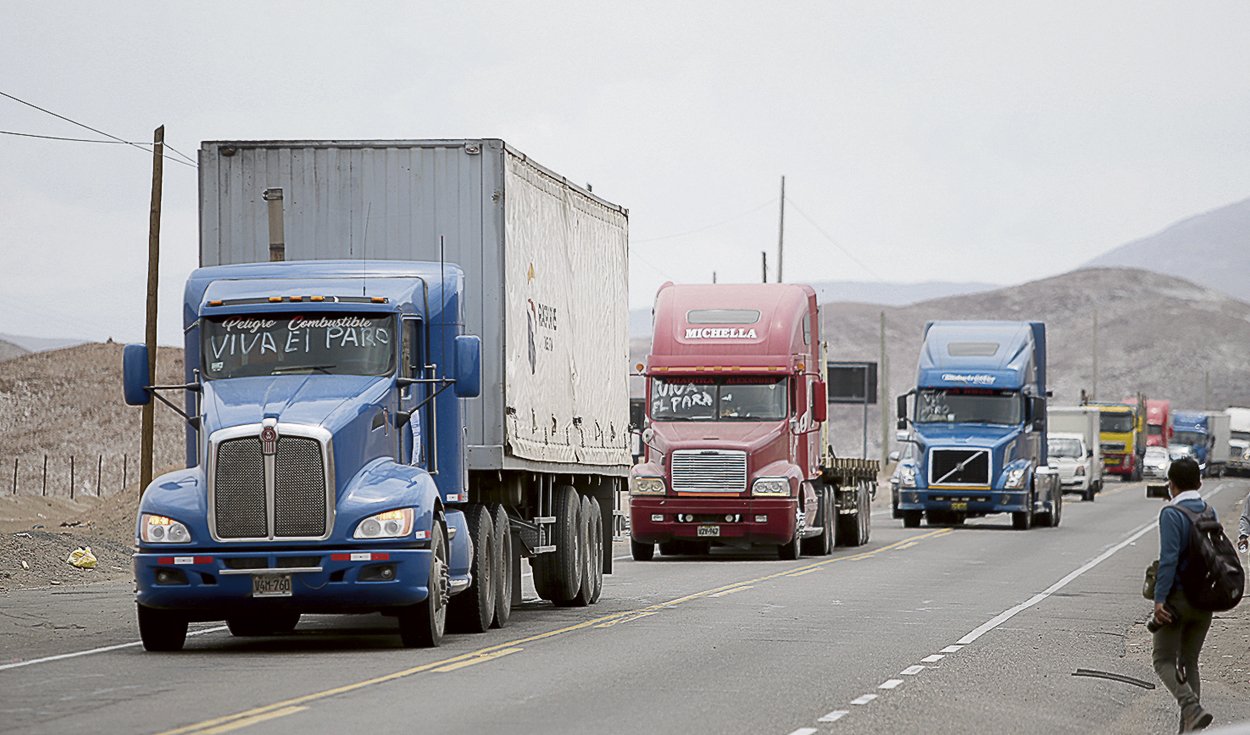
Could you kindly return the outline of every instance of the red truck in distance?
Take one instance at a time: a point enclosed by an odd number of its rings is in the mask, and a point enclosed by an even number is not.
[[[651,560],[658,543],[661,555],[704,553],[713,545],[775,547],[782,559],[797,559],[802,553],[829,554],[835,545],[859,546],[868,540],[871,495],[875,493],[877,462],[833,458],[827,442],[827,404],[819,314],[815,292],[810,286],[786,284],[667,285],[656,294],[652,348],[645,365],[647,425],[642,460],[632,468],[630,508],[632,552],[635,560]]]
[[[1168,447],[1173,433],[1173,423],[1169,400],[1146,400],[1147,424],[1147,446],[1157,446]]]

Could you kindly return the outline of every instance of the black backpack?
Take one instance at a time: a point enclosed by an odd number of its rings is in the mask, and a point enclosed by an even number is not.
[[[1214,612],[1227,611],[1236,606],[1243,596],[1245,577],[1238,553],[1225,533],[1212,508],[1208,505],[1199,514],[1180,504],[1171,506],[1183,512],[1191,524],[1188,547],[1185,552],[1186,568],[1180,576],[1181,585],[1188,601],[1195,609]]]

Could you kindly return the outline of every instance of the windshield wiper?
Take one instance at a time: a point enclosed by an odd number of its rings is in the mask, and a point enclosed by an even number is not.
[[[335,368],[334,364],[328,365],[313,365],[287,366],[275,368],[271,372],[272,375],[283,374],[289,372],[308,371],[317,370],[330,375],[330,369]]]

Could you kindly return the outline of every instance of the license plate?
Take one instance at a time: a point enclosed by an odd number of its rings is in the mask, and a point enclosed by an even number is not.
[[[966,511],[968,506],[967,502],[958,501],[960,502],[950,502],[950,509],[953,511]]]
[[[715,525],[705,525],[697,527],[697,537],[719,537],[720,533],[720,527]]]
[[[267,574],[252,576],[252,597],[292,597],[292,578],[290,574]]]

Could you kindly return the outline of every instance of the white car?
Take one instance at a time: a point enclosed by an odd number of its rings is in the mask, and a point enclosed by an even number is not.
[[[1069,433],[1051,433],[1048,438],[1048,464],[1058,471],[1063,492],[1080,493],[1084,501],[1093,501],[1098,488],[1092,480],[1094,473],[1094,459],[1092,449],[1086,445],[1085,439],[1081,434]]]
[[[1142,464],[1144,478],[1166,479],[1171,460],[1168,449],[1163,447],[1151,446],[1146,449]]]

